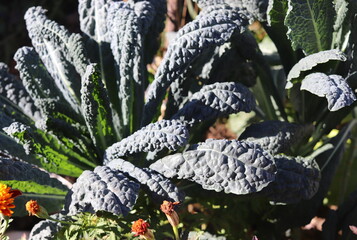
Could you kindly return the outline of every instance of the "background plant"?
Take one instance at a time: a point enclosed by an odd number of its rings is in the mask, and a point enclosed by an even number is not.
[[[355,56],[355,3],[344,1],[315,1],[309,9],[309,2],[279,1],[196,1],[202,10],[196,19],[184,26],[170,45],[150,85],[146,64],[150,63],[159,46],[158,41],[165,17],[165,1],[101,1],[78,1],[82,34],[73,34],[55,22],[48,19],[42,7],[33,7],[26,12],[25,19],[33,47],[23,47],[16,52],[15,58],[22,82],[7,72],[6,64],[0,65],[1,81],[0,98],[2,102],[1,117],[1,181],[24,192],[17,205],[32,198],[37,199],[51,212],[60,211],[64,203],[62,214],[73,216],[83,211],[92,213],[109,212],[115,215],[151,217],[152,224],[164,237],[169,226],[161,222],[157,204],[163,200],[180,201],[185,205],[196,206],[195,211],[181,212],[182,230],[202,230],[236,239],[254,232],[261,238],[281,237],[286,230],[308,223],[322,204],[343,154],[345,143],[355,123],[353,111],[356,70]],[[203,134],[216,119],[237,112],[253,112],[257,116],[249,120],[238,140],[203,140]],[[339,229],[354,223],[353,215],[345,215],[355,207],[353,197],[326,221],[325,236],[333,236]],[[247,27],[255,19],[261,21],[269,37],[275,43],[276,51],[269,55],[262,53],[268,37],[259,45]],[[71,234],[77,231],[46,221],[36,227],[31,237],[44,237],[46,228]],[[78,178],[71,191],[34,164],[49,172]],[[346,144],[350,160],[354,157],[354,142]],[[163,116],[165,120],[157,121],[163,100],[166,106]],[[336,127],[339,131],[333,139],[328,134]],[[77,216],[78,222],[86,216]],[[146,87],[148,96],[144,101]],[[249,126],[250,121],[258,122]]]

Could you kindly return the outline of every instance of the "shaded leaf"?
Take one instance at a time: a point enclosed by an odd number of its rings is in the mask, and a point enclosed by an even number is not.
[[[165,200],[174,202],[177,201],[184,201],[184,193],[179,190],[171,181],[160,174],[148,168],[139,168],[127,161],[117,158],[107,164],[111,168],[116,169],[133,178],[137,180],[141,184],[148,188],[149,192],[157,202],[161,203]]]
[[[0,63],[0,95],[6,98],[14,104],[18,106],[19,109],[33,120],[37,120],[41,118],[41,114],[36,107],[32,99],[21,82],[16,79],[14,75],[10,74],[7,65],[3,63]]]
[[[285,231],[287,229],[293,227],[299,227],[308,224],[314,216],[316,216],[318,209],[323,205],[323,201],[329,189],[332,180],[335,175],[336,170],[342,158],[344,150],[345,142],[347,140],[349,133],[349,129],[346,128],[340,132],[335,138],[331,139],[329,143],[331,147],[315,156],[315,159],[318,164],[321,171],[321,178],[318,190],[316,194],[309,200],[304,200],[296,204],[292,204],[284,206],[276,206],[274,213],[275,214],[274,218],[278,219],[277,226],[279,226],[279,230]],[[293,218],[290,216],[294,216]]]
[[[0,172],[0,182],[12,187],[13,188],[21,190],[23,194],[15,199],[15,203],[16,207],[15,212],[15,216],[24,216],[28,214],[25,208],[25,203],[30,200],[36,200],[47,209],[48,213],[60,211],[64,202],[64,198],[68,190],[60,181],[55,178],[51,178],[48,173],[34,166],[27,163],[4,158],[0,158],[0,163],[1,167]]]
[[[84,171],[70,190],[66,197],[65,212],[69,215],[74,215],[81,212],[87,212],[94,213],[98,211],[104,211],[112,213],[116,215],[126,215],[131,210],[135,203],[138,196],[139,184],[132,181],[127,178],[117,170],[113,170],[106,166],[98,166],[92,171]]]
[[[141,1],[143,0],[138,0],[138,3],[143,2],[147,3],[142,5],[146,7],[146,12],[139,11],[143,13],[138,16],[142,19],[143,28],[145,33],[144,47],[145,51],[144,50],[145,63],[151,63],[160,46],[160,33],[164,30],[166,17],[167,7],[166,0],[149,0]],[[138,9],[138,4],[136,3],[134,8]]]
[[[140,152],[159,151],[166,148],[172,151],[178,150],[178,149],[186,144],[189,136],[188,131],[184,125],[180,121],[172,120],[163,120],[158,122],[150,124],[137,131],[128,137],[114,144],[108,148],[105,152],[104,161],[107,162],[112,160],[118,158]]]
[[[267,153],[256,144],[247,142],[240,142],[235,140],[231,141],[225,140],[208,140],[205,142],[197,145],[194,150],[187,151],[183,153],[179,153],[165,157],[150,165],[150,168],[160,173],[169,178],[176,177],[180,179],[187,179],[195,182],[199,184],[205,189],[210,190],[214,190],[218,192],[223,191],[226,193],[243,194],[258,192],[267,186],[271,182],[275,180],[276,168],[273,157]]]
[[[293,67],[290,71],[287,77],[287,83],[286,88],[290,88],[294,85],[291,83],[296,83],[302,72],[308,71],[319,64],[325,63],[332,60],[345,61],[347,60],[346,55],[341,52],[341,51],[334,49],[330,50],[327,50],[312,54],[302,59],[296,64]]]
[[[333,240],[338,238],[339,233],[342,229],[342,239],[352,239],[355,237],[354,234],[357,235],[357,228],[351,224],[356,224],[356,218],[355,218],[357,211],[357,191],[353,191],[348,197],[338,208],[337,210],[331,210],[328,214],[325,221],[322,226],[322,236],[327,240]]]
[[[312,73],[305,77],[302,82],[300,90],[306,90],[320,97],[326,97],[328,104],[328,109],[331,111],[336,111],[344,107],[351,105],[355,100],[356,102],[356,97],[353,91],[349,86],[345,79],[339,75],[327,75],[323,73]]]
[[[321,51],[330,49],[332,41],[332,37],[334,21],[334,17],[335,15],[332,1],[318,0],[313,1],[309,0],[288,0],[288,11],[285,20],[285,24],[288,28],[288,32],[287,34],[292,43],[293,50],[302,49],[306,55],[312,54]]]
[[[245,130],[239,137],[240,140],[245,140],[259,144],[263,149],[269,152],[274,155],[278,153],[283,153],[287,151],[292,145],[297,143],[303,139],[311,134],[313,130],[313,126],[308,124],[304,125],[298,124],[279,121],[264,121],[264,122],[253,124],[246,128]]]
[[[275,202],[292,203],[296,203],[302,200],[309,199],[313,197],[319,188],[320,174],[319,166],[314,159],[304,158],[300,157],[274,156],[275,161],[277,168],[276,180],[269,184],[269,186],[264,189],[263,192],[270,200]]]

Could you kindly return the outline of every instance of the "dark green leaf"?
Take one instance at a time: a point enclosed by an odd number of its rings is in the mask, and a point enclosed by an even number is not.
[[[322,0],[288,0],[289,8],[285,20],[285,24],[289,29],[287,34],[292,43],[294,50],[302,49],[306,55],[312,54],[321,51],[330,49],[332,41],[333,28],[335,15],[332,1]]]

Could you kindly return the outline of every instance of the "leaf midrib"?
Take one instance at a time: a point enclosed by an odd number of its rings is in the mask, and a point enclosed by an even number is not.
[[[318,27],[316,22],[315,20],[315,16],[309,0],[306,1],[308,6],[311,17],[311,19],[313,26],[314,31],[316,38],[316,40],[318,51],[322,51],[323,50],[322,48],[321,39],[320,39],[321,37],[318,31]]]

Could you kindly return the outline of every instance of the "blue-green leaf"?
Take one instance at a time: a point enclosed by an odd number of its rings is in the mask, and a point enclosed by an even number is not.
[[[117,158],[107,164],[110,168],[118,170],[122,172],[126,175],[137,180],[140,184],[144,185],[144,188],[147,188],[150,195],[152,195],[155,200],[161,204],[163,200],[172,201],[184,201],[184,195],[170,180],[153,170],[148,168],[141,168],[137,167],[129,162],[121,159]]]
[[[56,85],[63,94],[64,97],[76,112],[80,113],[80,75],[83,75],[88,61],[85,56],[83,43],[79,34],[71,34],[62,26],[53,21],[47,19],[45,10],[40,7],[32,7],[27,10],[25,17],[27,28],[33,45],[50,74],[55,81]]]
[[[65,212],[69,215],[74,215],[81,212],[87,212],[94,213],[98,211],[105,211],[110,212],[116,215],[126,215],[131,210],[135,203],[138,196],[139,184],[132,181],[127,178],[117,170],[112,169],[106,166],[98,166],[92,171],[84,171],[73,186],[66,197]]]
[[[172,151],[178,150],[178,149],[186,144],[188,140],[189,135],[187,130],[184,124],[179,121],[173,120],[163,120],[155,123],[150,124],[137,131],[128,137],[123,139],[119,142],[114,144],[107,149],[105,153],[105,162],[108,162],[114,159],[140,152],[159,151],[166,148]]]
[[[167,156],[150,165],[150,168],[160,173],[169,178],[176,177],[180,179],[187,179],[195,182],[201,185],[203,189],[214,190],[218,192],[223,191],[226,193],[232,193],[240,195],[258,192],[265,188],[270,183],[275,180],[275,176],[277,169],[273,157],[262,149],[259,145],[253,143],[245,142],[222,140],[214,140],[210,139],[203,143],[198,144],[194,149],[185,152]]]
[[[343,77],[339,75],[327,75],[323,73],[312,73],[305,77],[302,82],[300,90],[306,90],[320,97],[326,97],[328,104],[328,109],[331,111],[336,111],[344,107],[348,106],[352,104],[356,101],[356,97],[353,91]]]
[[[229,82],[227,83],[216,83],[202,87],[200,91],[194,94],[190,97],[189,102],[172,117],[174,119],[178,119],[187,121],[191,124],[205,120],[211,119],[230,114],[237,113],[241,111],[248,112],[253,111],[256,105],[254,96],[247,87],[239,83]]]
[[[293,67],[290,71],[287,77],[287,83],[286,88],[290,88],[294,85],[291,83],[296,83],[302,73],[310,70],[316,66],[333,60],[341,61],[345,61],[347,60],[346,55],[341,52],[341,51],[334,49],[332,50],[327,50],[312,54],[304,58],[303,58],[296,64]]]
[[[241,12],[237,11],[227,6],[214,8],[205,14],[200,15],[193,21],[187,24],[182,28],[178,32],[174,42],[170,45],[158,70],[156,73],[154,81],[149,89],[148,96],[144,111],[144,116],[143,124],[148,124],[156,113],[158,106],[165,94],[166,90],[174,80],[184,73],[192,62],[206,49],[221,45],[229,40],[229,39],[235,31],[240,32],[244,31],[244,27],[248,24],[248,21]]]

